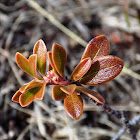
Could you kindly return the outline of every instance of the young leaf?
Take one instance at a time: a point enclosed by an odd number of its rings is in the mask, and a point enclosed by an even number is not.
[[[74,81],[76,81],[80,79],[89,69],[91,65],[91,58],[86,58],[82,60],[77,66],[74,70],[71,76],[71,80]]]
[[[61,87],[60,89],[64,92],[69,95],[73,93],[75,91],[76,85],[75,84],[71,84],[71,85]]]
[[[33,79],[32,81],[26,84],[19,88],[19,91],[23,93],[24,92],[28,89],[38,86],[43,85],[43,82],[37,79]]]
[[[67,57],[65,49],[60,45],[56,43],[54,43],[52,49],[52,59],[55,67],[60,76],[63,77],[64,75],[64,70],[66,62]]]
[[[52,57],[52,52],[48,52],[48,56],[49,62],[50,63],[49,66],[49,70],[53,69],[56,74],[59,75],[57,72],[57,71],[53,62]]]
[[[19,88],[19,91],[22,93],[26,90],[28,85],[30,82],[25,84]],[[31,80],[31,82],[32,82],[32,81]]]
[[[21,54],[17,52],[16,55],[16,61],[18,65],[23,71],[36,78],[37,78],[37,74],[36,70],[37,66],[37,56],[38,55],[34,54],[29,57],[29,60],[27,59]]]
[[[66,93],[64,93],[60,88],[63,86],[59,85],[54,85],[52,88],[52,96],[53,100],[64,100],[62,99],[66,98]]]
[[[90,89],[80,86],[77,86],[76,89],[77,90],[80,92],[84,93],[84,94],[93,99],[97,102],[101,104],[104,104],[105,100],[104,102],[104,99],[98,92],[90,90]]]
[[[24,107],[30,104],[35,98],[35,94],[37,94],[42,87],[43,86],[37,86],[39,87],[35,87],[30,89],[26,91],[22,94],[21,95],[19,98],[19,102],[22,107]]]
[[[37,54],[37,67],[39,72],[44,76],[45,76],[46,68],[46,63],[47,55],[47,51],[45,43],[44,44],[43,40],[40,39],[39,42],[38,40],[34,47],[33,52],[35,54]]]
[[[70,117],[76,120],[78,120],[81,116],[83,112],[83,102],[82,97],[75,92],[74,91],[71,95],[67,95],[65,99],[64,100],[64,106],[66,111]]]
[[[109,54],[110,47],[108,39],[103,35],[99,35],[101,36],[98,36],[91,40],[86,47],[86,48],[81,59],[82,60],[86,58],[90,57],[92,61],[93,60],[97,58],[97,57],[104,56]]]
[[[44,96],[45,86],[46,88],[46,83],[45,80],[41,88],[35,95],[35,99],[42,100]]]
[[[18,90],[14,95],[12,98],[12,102],[13,101],[17,103],[19,103],[19,98],[22,93]]]
[[[94,61],[93,62],[88,72],[80,79],[80,83],[82,84],[89,85],[96,85],[104,83],[109,81],[115,78],[121,71],[123,67],[123,61],[117,57],[113,56],[103,56],[98,58]]]

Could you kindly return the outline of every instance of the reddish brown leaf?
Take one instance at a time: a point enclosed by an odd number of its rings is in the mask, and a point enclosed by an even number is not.
[[[86,48],[81,59],[81,60],[86,58],[90,57],[92,61],[93,60],[97,58],[97,57],[104,56],[109,54],[109,51],[110,47],[108,39],[103,35],[99,35],[101,36],[98,36],[91,40],[86,47]]]
[[[14,95],[12,98],[12,101],[18,103],[19,103],[19,98],[22,93],[18,90]]]
[[[76,85],[75,84],[71,84],[71,85],[61,87],[60,89],[64,92],[69,95],[73,93],[75,91]]]
[[[71,76],[71,80],[74,81],[76,81],[80,79],[89,69],[91,65],[91,58],[86,58],[82,60],[77,66],[74,70]]]
[[[64,106],[66,111],[70,117],[76,120],[78,120],[81,116],[83,112],[83,102],[82,97],[75,92],[74,91],[71,95],[67,95],[65,99],[64,100]]]
[[[37,56],[38,55],[34,54],[29,57],[29,60],[27,59],[21,54],[17,52],[16,55],[16,61],[18,65],[23,71],[36,78],[37,78],[37,74],[36,70],[37,66]]]
[[[56,43],[54,43],[52,49],[52,59],[55,67],[60,76],[63,77],[64,75],[64,70],[66,62],[67,57],[65,49],[60,45]]]
[[[21,95],[19,98],[19,102],[22,107],[24,107],[30,104],[35,98],[35,94],[38,93],[42,86],[37,86],[39,87],[30,88],[32,89],[27,90],[22,94]]]
[[[66,98],[66,93],[64,93],[60,88],[63,86],[59,85],[54,85],[52,88],[52,96],[53,100],[64,100],[62,99]]]
[[[80,86],[77,86],[76,89],[77,90],[83,93],[89,97],[93,99],[97,102],[101,104],[104,104],[105,100],[104,102],[104,99],[98,92],[90,90],[90,89]]]
[[[44,76],[45,76],[46,68],[46,63],[47,55],[47,51],[45,43],[44,44],[43,40],[40,39],[39,42],[38,40],[34,47],[33,52],[35,54],[37,54],[37,67],[39,72]]]
[[[109,81],[113,79],[122,71],[123,65],[123,61],[120,59],[114,56],[103,56],[98,58],[94,61],[93,62],[88,72],[80,79],[80,83],[82,84],[91,85],[96,85],[104,83]]]

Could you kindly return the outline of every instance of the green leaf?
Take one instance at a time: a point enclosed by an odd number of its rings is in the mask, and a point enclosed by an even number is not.
[[[66,98],[66,93],[64,93],[60,88],[63,86],[59,85],[54,85],[52,88],[52,96],[53,100],[64,100],[62,99]]]
[[[75,92],[74,91],[71,95],[67,95],[65,99],[64,100],[64,106],[66,111],[70,117],[76,120],[78,120],[81,116],[83,112],[83,102],[82,97]]]
[[[35,99],[42,100],[44,96],[44,95],[46,84],[45,80],[41,88],[35,95]]]
[[[113,56],[103,56],[98,58],[94,61],[93,62],[89,70],[79,81],[81,84],[90,85],[96,85],[104,83],[109,81],[113,79],[122,71],[123,67],[123,61],[117,57]]]
[[[18,90],[14,95],[12,98],[12,101],[18,103],[19,103],[19,98],[22,93]]]
[[[76,81],[80,79],[89,69],[91,65],[91,58],[86,58],[82,60],[77,66],[74,70],[71,76],[71,80],[74,81]]]
[[[60,89],[64,92],[69,95],[73,93],[75,91],[76,85],[75,84],[71,84],[71,85],[61,87]]]
[[[28,85],[30,82],[25,84],[19,88],[19,91],[22,93],[26,90]],[[31,82],[32,82],[32,81],[31,80]]]
[[[36,78],[37,78],[37,74],[36,70],[37,66],[37,56],[38,55],[34,54],[29,57],[29,60],[27,59],[21,54],[17,52],[16,55],[16,60],[17,64],[23,71]]]
[[[39,87],[30,88],[32,89],[27,90],[22,94],[21,95],[19,98],[19,102],[22,107],[24,107],[28,105],[35,99],[35,95],[41,90],[42,86],[37,86]]]
[[[99,35],[101,36],[98,36],[91,40],[86,47],[86,48],[81,59],[82,60],[89,57],[92,59],[90,60],[95,60],[97,57],[104,56],[109,54],[110,47],[108,39],[103,35]]]
[[[105,100],[104,102],[104,99],[98,92],[90,90],[90,89],[80,86],[77,86],[76,89],[77,90],[80,92],[84,93],[84,94],[93,99],[97,102],[101,104],[104,104]]]
[[[38,40],[34,47],[33,52],[35,54],[37,54],[37,67],[39,72],[44,76],[45,76],[46,70],[46,65],[47,55],[47,51],[45,43],[44,44],[43,40],[39,40],[39,42]]]
[[[24,92],[28,89],[38,86],[39,86],[43,84],[43,80],[33,79],[32,81],[26,84],[19,88],[19,91],[23,93]]]
[[[64,75],[64,70],[66,62],[67,57],[65,49],[60,45],[56,43],[54,43],[52,49],[52,59],[55,67],[60,76],[63,77]]]
[[[59,75],[55,67],[54,63],[52,59],[52,52],[48,52],[48,57],[50,65],[49,66],[49,70],[53,69],[56,74]]]

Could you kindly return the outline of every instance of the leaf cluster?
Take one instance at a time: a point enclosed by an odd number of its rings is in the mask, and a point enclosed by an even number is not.
[[[65,67],[67,56],[65,49],[61,45],[54,43],[52,47],[52,51],[48,52],[46,46],[42,40],[37,41],[35,45],[33,50],[33,54],[28,59],[18,52],[16,54],[16,61],[18,66],[25,72],[35,78],[30,82],[26,84],[19,88],[19,89],[14,95],[12,99],[15,102],[20,103],[21,106],[24,107],[28,105],[35,99],[42,100],[44,93],[45,87],[49,85],[53,85],[52,90],[52,98],[55,100],[64,100],[64,106],[66,111],[71,118],[78,120],[81,116],[83,112],[83,102],[82,98],[80,94],[82,93],[93,99],[100,104],[104,104],[104,99],[98,92],[88,89],[82,85],[88,85],[92,86],[102,84],[111,80],[117,76],[121,71],[123,67],[123,61],[117,57],[109,55],[109,51],[110,47],[108,40],[104,35],[96,37],[89,42],[85,50],[79,63],[75,68],[72,73],[69,79],[64,77]],[[46,69],[46,65],[47,57],[49,60],[49,70],[46,74],[47,67]],[[37,74],[39,72],[41,76]]]

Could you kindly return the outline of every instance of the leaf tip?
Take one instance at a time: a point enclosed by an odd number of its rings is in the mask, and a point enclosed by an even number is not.
[[[19,103],[19,98],[22,93],[18,90],[13,96],[12,99],[13,102]]]
[[[64,68],[66,63],[67,55],[65,49],[60,45],[56,43],[54,43],[52,49],[52,60],[54,64],[54,66],[57,71],[62,78],[64,75]]]
[[[83,112],[83,102],[82,97],[75,92],[70,95],[67,95],[65,99],[64,100],[64,107],[69,116],[74,119],[77,120],[82,116]]]
[[[66,98],[66,94],[61,90],[59,89],[63,86],[58,85],[54,85],[52,88],[52,96],[53,100],[58,101],[58,100],[62,100]]]
[[[16,60],[17,63],[19,58],[20,57],[24,56],[20,53],[18,51],[15,56]]]
[[[21,106],[21,107],[25,107],[31,103],[32,102],[25,102],[22,98],[22,94],[19,98],[19,102]]]

